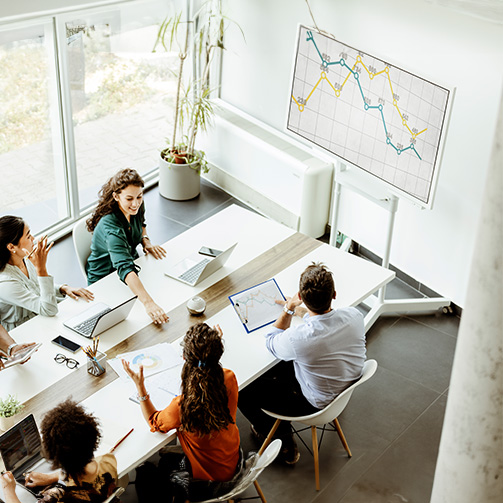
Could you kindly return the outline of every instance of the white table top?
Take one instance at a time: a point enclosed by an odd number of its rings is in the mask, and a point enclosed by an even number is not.
[[[169,311],[205,289],[295,233],[279,224],[236,206],[231,206],[165,244],[169,258],[158,262],[149,257],[142,257],[138,261],[142,268],[140,276],[148,291],[165,310]],[[89,341],[64,328],[61,322],[82,309],[83,303],[66,300],[60,304],[60,313],[54,318],[36,317],[12,332],[13,337],[18,341],[42,340],[44,344],[27,365],[10,368],[0,373],[2,392],[16,393],[23,402],[71,373],[67,368],[52,361],[59,349],[49,342],[58,332],[85,346]],[[275,278],[285,295],[293,295],[297,290],[300,273],[313,261],[322,261],[333,271],[336,283],[337,297],[333,304],[334,308],[358,304],[393,278],[395,273],[325,244],[309,253],[277,274]],[[126,473],[171,440],[174,434],[150,433],[138,406],[127,398],[134,392],[133,384],[117,379],[84,401],[85,405],[99,417],[115,420],[125,418],[134,431],[116,451],[120,476]],[[241,389],[275,364],[275,360],[265,347],[264,336],[269,326],[248,334],[230,304],[206,321],[209,325],[220,324],[224,333],[225,352],[222,359],[223,366],[232,369],[236,374]],[[175,262],[204,245],[222,248],[237,241],[238,245],[225,267],[195,287],[190,287],[160,274],[166,260]],[[105,351],[151,323],[138,302],[128,319],[101,335],[100,349]],[[130,296],[129,289],[113,274],[90,287],[96,293],[96,301],[104,301],[110,304],[117,303]],[[76,358],[84,362],[84,356],[80,355]],[[241,289],[254,285],[245,283]],[[114,435],[105,431],[105,436]],[[301,323],[300,317],[294,323]]]

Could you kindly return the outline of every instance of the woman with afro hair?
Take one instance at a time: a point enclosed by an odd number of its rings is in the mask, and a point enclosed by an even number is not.
[[[96,503],[104,501],[115,490],[117,478],[117,463],[114,454],[107,454],[95,458],[94,454],[101,440],[98,420],[80,405],[68,399],[46,413],[41,426],[43,456],[50,461],[55,472],[48,474],[32,472],[26,474],[25,485],[30,488],[44,487],[38,496],[38,501],[46,503],[70,503],[85,502]],[[11,472],[5,472],[1,477],[6,503],[20,503],[15,491],[16,482]]]

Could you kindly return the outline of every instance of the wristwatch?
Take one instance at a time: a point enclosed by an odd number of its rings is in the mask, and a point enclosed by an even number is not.
[[[286,302],[283,309],[283,311],[286,313],[291,316],[293,316],[295,314],[295,310],[292,310],[288,309]]]

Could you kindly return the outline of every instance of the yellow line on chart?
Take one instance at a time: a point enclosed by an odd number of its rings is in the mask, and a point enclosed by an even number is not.
[[[348,73],[344,81],[340,87],[340,89],[336,89],[327,77],[326,72],[322,72],[319,79],[305,100],[304,104],[301,106],[292,94],[292,98],[302,112],[305,106],[315,90],[322,80],[325,79],[330,86],[334,91],[336,97],[339,97],[342,90],[349,78],[354,72],[357,65],[360,64],[367,72],[371,80],[376,76],[385,73],[387,76],[393,100],[393,105],[399,113],[403,125],[405,126],[412,136],[412,138],[416,138],[419,135],[427,130],[428,127],[417,133],[414,133],[409,127],[406,120],[404,119],[400,109],[394,96],[394,92],[389,72],[389,67],[387,66],[379,72],[370,72],[366,65],[363,62],[359,54],[356,59],[355,63]]]
[[[318,81],[315,85],[312,90],[308,96],[305,101],[305,104],[307,104],[307,103],[314,91],[322,80],[323,80],[323,78],[321,75]],[[322,73],[324,73],[323,71]]]

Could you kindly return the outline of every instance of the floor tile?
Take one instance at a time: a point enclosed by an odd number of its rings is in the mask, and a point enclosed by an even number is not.
[[[377,503],[428,502],[430,498],[446,403],[445,397],[441,397],[431,405],[397,441],[393,443],[373,465],[370,469],[365,472],[340,501],[342,503],[362,503],[373,502]]]
[[[158,214],[185,225],[192,226],[196,220],[202,218],[213,210],[230,199],[229,195],[206,180],[201,179],[201,194],[192,200],[182,201],[173,201],[163,198],[159,193],[157,188],[152,189],[152,196],[146,202],[146,206],[147,212],[153,211]]]
[[[339,419],[342,429],[349,434],[348,443],[351,436],[351,429],[356,426],[389,441],[393,441],[407,429],[413,422],[421,414],[438,398],[439,394],[404,377],[380,365],[376,373],[371,379],[355,390],[347,407],[341,415]]]
[[[419,384],[440,393],[444,392],[449,385],[452,364],[456,343],[455,338],[416,321],[415,319],[402,317],[399,321],[380,333],[377,337],[370,338],[367,345],[367,357],[376,359],[379,365]]]

